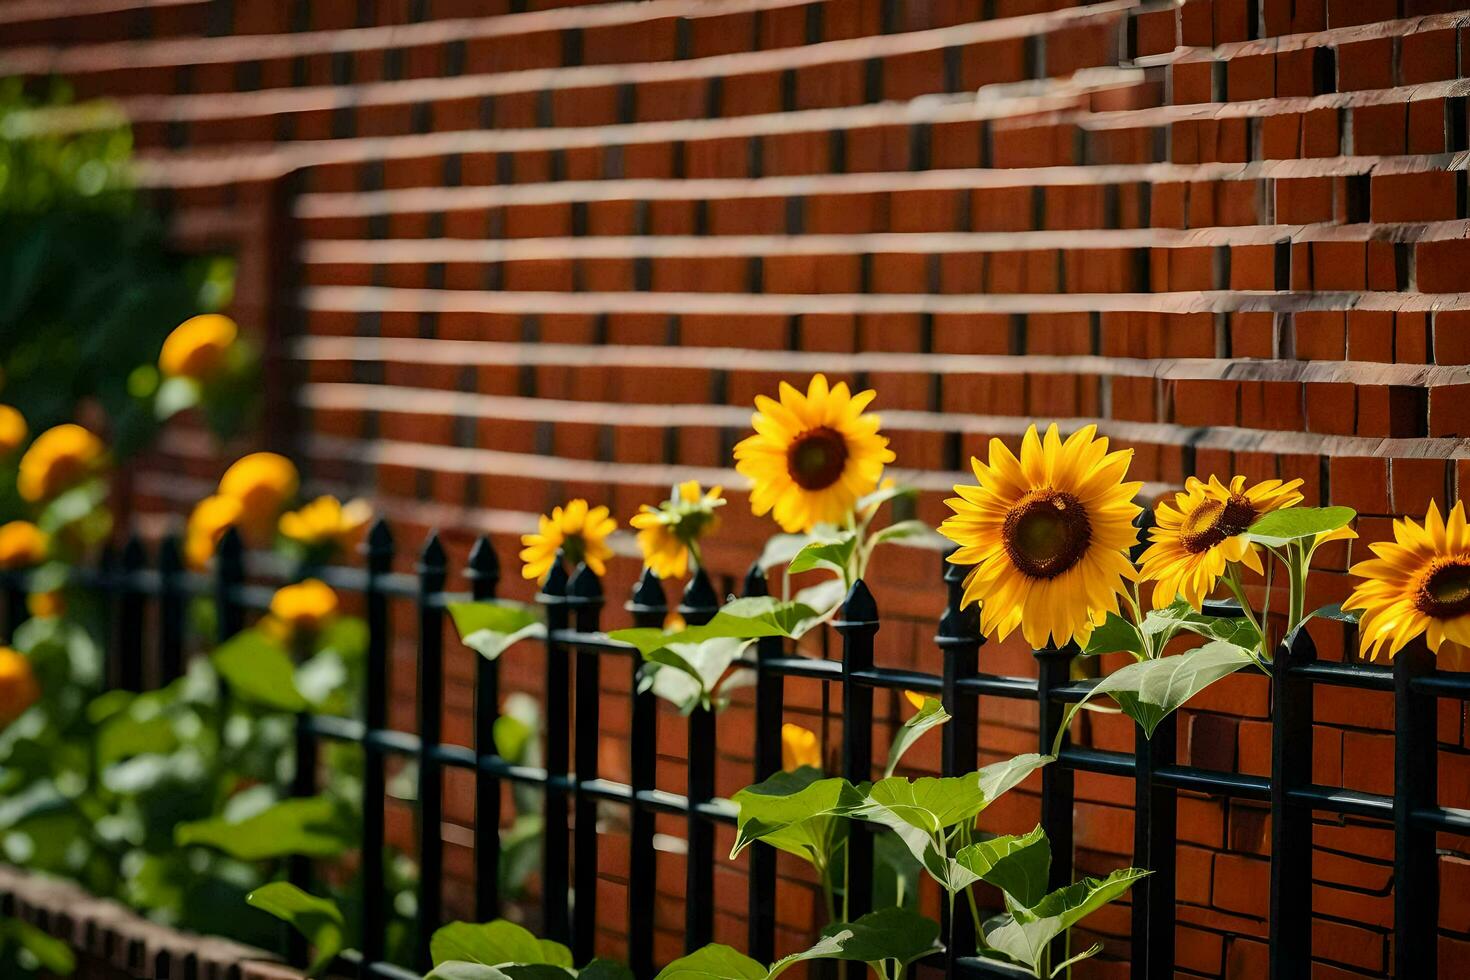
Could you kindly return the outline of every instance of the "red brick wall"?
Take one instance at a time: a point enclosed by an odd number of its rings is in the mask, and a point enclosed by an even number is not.
[[[271,437],[304,458],[318,487],[372,493],[408,543],[439,525],[461,559],[474,532],[489,531],[507,568],[531,516],[575,493],[610,503],[622,520],[687,474],[737,487],[709,562],[732,584],[771,527],[750,517],[728,462],[755,393],[818,369],[875,386],[904,476],[924,488],[919,515],[938,521],[945,489],[993,434],[1013,441],[1030,419],[1092,422],[1136,452],[1133,472],[1156,493],[1195,472],[1305,478],[1309,502],[1350,504],[1363,514],[1353,554],[1389,534],[1389,517],[1460,496],[1470,433],[1470,300],[1460,289],[1465,261],[1467,112],[1461,44],[1470,17],[1434,0],[1120,0],[1070,7],[1065,0],[676,0],[576,5],[495,0],[262,1],[12,0],[0,5],[0,74],[60,72],[84,94],[116,96],[135,118],[144,181],[197,225],[280,209],[271,235],[238,238],[260,275],[241,291],[242,320],[275,340],[277,377],[295,397],[272,407]],[[1259,806],[1185,794],[1180,803],[1179,970],[1181,976],[1263,976],[1268,818]],[[1320,977],[1385,975],[1391,923],[1390,833],[1383,825],[1322,818],[1316,832],[1313,945]],[[1316,701],[1316,782],[1372,791],[1391,790],[1391,701],[1385,696],[1322,689]],[[1199,698],[1180,724],[1182,759],[1249,773],[1269,771],[1268,689],[1260,678],[1232,678]],[[935,670],[936,557],[899,553],[875,571],[885,661]],[[1078,778],[1078,866],[1097,872],[1126,862],[1131,840],[1131,786],[1116,779]],[[205,443],[176,434],[136,484],[144,507],[177,511],[204,492],[223,464]],[[1442,834],[1444,976],[1470,956],[1470,875],[1465,840]],[[1442,803],[1470,806],[1470,736],[1460,704],[1441,705]],[[1023,706],[985,701],[983,751],[993,757],[1031,748],[1033,715]],[[750,708],[741,702],[722,717],[721,793],[747,781]],[[621,671],[608,670],[603,774],[626,777]],[[455,648],[446,696],[449,737],[468,740],[472,662]],[[627,856],[609,847],[601,903],[607,951],[617,952]],[[675,952],[682,915],[680,855],[661,853],[663,955]],[[784,866],[782,948],[798,943],[814,902],[796,867]],[[743,861],[720,865],[718,935],[740,943]],[[398,723],[412,725],[413,650],[402,645],[395,661]],[[682,786],[680,727],[665,716],[660,786]],[[1127,723],[1090,716],[1081,735],[1100,747],[1131,748]],[[1020,793],[990,813],[992,827],[1028,829],[1035,803]],[[788,715],[821,724],[821,690],[791,683]],[[1121,905],[1088,922],[1120,954],[1129,920]],[[987,669],[1032,671],[1028,653],[1007,644],[982,651]],[[1339,547],[1313,601],[1342,598],[1349,550]],[[609,575],[612,620],[637,570],[625,559]],[[466,905],[469,853],[453,845],[454,903]],[[507,676],[534,690],[537,656],[508,656]],[[472,824],[468,786],[449,780],[449,815]],[[1127,976],[1116,960],[1086,967],[1087,976]],[[1324,656],[1343,657],[1341,636],[1322,634]]]

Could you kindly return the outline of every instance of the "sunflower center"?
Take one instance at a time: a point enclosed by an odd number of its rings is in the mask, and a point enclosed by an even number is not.
[[[584,537],[579,533],[570,533],[565,535],[559,546],[564,554],[568,563],[574,568],[584,561],[586,553],[586,543]]]
[[[795,439],[788,450],[788,468],[792,479],[805,490],[812,491],[824,489],[837,482],[843,471],[849,454],[846,441],[840,432],[825,426],[806,431]]]
[[[1180,528],[1180,540],[1187,552],[1196,553],[1203,552],[1229,538],[1245,532],[1259,515],[1243,494],[1233,494],[1226,500],[1208,499],[1184,518]]]
[[[1029,491],[1007,514],[1002,531],[1002,539],[1008,555],[1015,567],[1025,575],[1035,578],[1050,579],[1068,570],[1085,554],[1091,537],[1091,527],[1084,507],[1073,494],[1046,488]]]
[[[1457,557],[1437,561],[1423,579],[1414,597],[1415,607],[1424,614],[1439,619],[1447,619],[1470,613],[1470,558]]]

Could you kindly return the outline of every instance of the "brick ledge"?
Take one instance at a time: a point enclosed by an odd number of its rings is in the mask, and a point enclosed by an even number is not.
[[[72,881],[29,873],[13,866],[0,864],[0,912],[21,918],[67,943],[78,955],[77,980],[299,980],[305,975],[280,964],[266,951],[224,939],[188,933],[153,922],[115,901],[97,898]]]

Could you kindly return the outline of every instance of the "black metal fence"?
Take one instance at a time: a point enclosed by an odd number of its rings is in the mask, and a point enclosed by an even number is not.
[[[554,567],[538,598],[545,611],[545,766],[517,766],[497,755],[492,733],[499,705],[499,663],[478,658],[472,747],[442,740],[443,635],[448,602],[495,597],[500,572],[488,539],[478,539],[467,561],[468,595],[445,592],[449,561],[437,535],[428,536],[413,575],[391,572],[396,549],[386,523],[378,522],[365,538],[363,566],[315,570],[330,586],[361,594],[369,636],[363,718],[303,714],[297,725],[295,795],[315,792],[318,744],[327,739],[357,744],[364,754],[361,954],[343,965],[362,976],[401,980],[419,975],[383,962],[386,921],[384,865],[386,767],[390,757],[417,760],[419,883],[417,930],[419,965],[427,965],[429,937],[442,922],[442,791],[446,767],[467,769],[475,775],[475,913],[481,921],[499,916],[501,786],[507,782],[534,785],[544,793],[545,825],[541,898],[544,935],[571,944],[577,963],[592,957],[598,916],[596,807],[605,802],[629,807],[628,956],[639,980],[654,974],[654,817],[673,813],[687,819],[686,946],[696,948],[713,938],[715,823],[734,823],[735,807],[715,795],[715,715],[699,708],[688,719],[688,778],[683,795],[655,786],[657,709],[652,692],[637,693],[638,653],[599,631],[606,596],[591,569]],[[1273,743],[1270,778],[1179,765],[1173,716],[1149,740],[1138,734],[1133,754],[1064,745],[1041,775],[1041,823],[1052,843],[1051,889],[1072,882],[1074,773],[1089,772],[1135,779],[1135,864],[1154,871],[1132,891],[1132,976],[1171,980],[1174,975],[1176,793],[1186,790],[1269,804],[1271,817],[1270,962],[1274,980],[1298,980],[1311,974],[1313,812],[1382,820],[1394,827],[1394,976],[1419,980],[1439,976],[1436,831],[1470,832],[1470,813],[1437,803],[1437,699],[1470,697],[1470,675],[1439,672],[1421,642],[1404,649],[1390,667],[1318,661],[1310,636],[1299,630],[1278,649],[1271,675]],[[959,775],[976,769],[981,695],[1035,702],[1039,752],[1049,752],[1067,705],[1086,696],[1089,683],[1069,679],[1070,648],[1036,651],[1036,678],[982,673],[977,611],[960,608],[963,569],[944,565],[947,604],[934,639],[944,666],[939,675],[874,667],[874,636],[881,624],[875,599],[861,581],[852,588],[834,625],[842,640],[838,661],[791,655],[780,638],[759,639],[747,668],[756,671],[753,783],[780,769],[784,679],[810,678],[840,686],[842,716],[841,774],[855,782],[872,778],[874,696],[878,690],[912,690],[938,696],[953,718],[943,729],[942,774]],[[141,689],[148,658],[157,663],[153,678],[165,682],[183,669],[185,600],[191,595],[214,595],[220,641],[243,627],[248,610],[266,608],[273,589],[247,582],[240,540],[232,533],[222,540],[210,578],[183,571],[176,539],[164,540],[155,566],[135,538],[90,581],[116,602],[110,676],[123,688]],[[1313,686],[1321,684],[1395,693],[1395,794],[1388,796],[1312,784]],[[415,607],[418,649],[418,733],[388,729],[390,605],[407,600]],[[631,702],[630,785],[600,778],[598,770],[600,675],[605,662],[627,672]],[[749,850],[748,953],[764,963],[774,959],[776,858],[770,847]],[[941,966],[951,977],[1015,976],[1014,972],[975,956],[970,919],[960,915]],[[848,905],[854,918],[871,902],[872,839],[864,824],[855,822],[850,843]],[[669,610],[663,584],[645,573],[627,605],[635,625],[660,626]],[[692,626],[708,621],[719,608],[714,589],[701,572],[685,588],[678,610]],[[11,627],[24,615],[23,587],[12,580],[6,601]],[[148,604],[157,606],[156,658],[146,656]],[[766,578],[754,568],[744,582],[745,595],[766,595]],[[298,861],[289,870],[296,883],[310,887],[310,863]]]

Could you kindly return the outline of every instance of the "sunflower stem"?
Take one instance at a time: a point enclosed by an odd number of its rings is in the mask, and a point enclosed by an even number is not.
[[[1266,638],[1262,624],[1253,612],[1247,598],[1243,584],[1240,578],[1238,566],[1232,563],[1227,566],[1225,581],[1228,587],[1237,600],[1245,617],[1258,634],[1258,649],[1251,652],[1258,664],[1264,665]]]

